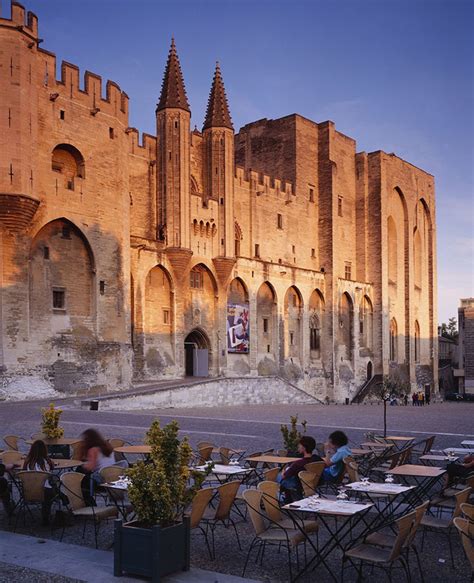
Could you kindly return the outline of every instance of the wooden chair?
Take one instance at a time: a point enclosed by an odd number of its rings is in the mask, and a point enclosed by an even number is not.
[[[14,451],[19,451],[19,442],[21,438],[19,436],[13,435],[8,435],[3,437],[4,442],[7,446],[9,450]]]
[[[407,565],[409,565],[409,553],[411,549],[414,552],[420,573],[421,579],[423,582],[423,575],[419,553],[415,543],[415,539],[417,532],[422,520],[425,515],[429,505],[429,501],[427,501],[416,508],[415,509],[415,517],[409,534],[403,546],[403,550],[406,554]],[[377,531],[365,537],[364,543],[366,543],[378,546],[391,548],[395,543],[396,536],[394,534]]]
[[[269,517],[261,510],[262,500],[264,495],[262,491],[252,489],[245,492],[244,497],[255,533],[254,539],[252,541],[248,550],[246,560],[243,568],[242,577],[244,577],[249,559],[253,550],[257,547],[258,551],[258,556],[263,563],[265,550],[267,545],[275,545],[280,549],[282,546],[287,549],[288,557],[289,581],[293,581],[292,564],[292,551],[298,548],[299,544],[306,544],[306,537],[295,525],[294,528],[286,528],[277,523],[273,523]]]
[[[311,462],[305,465],[304,470],[307,471],[315,473],[321,475],[325,467],[325,463],[322,461],[319,461],[315,462]]]
[[[45,471],[27,470],[22,470],[17,472],[15,477],[20,487],[20,500],[17,509],[18,513],[15,522],[14,530],[15,532],[21,511],[25,516],[25,511],[27,511],[33,520],[33,515],[30,509],[30,506],[34,506],[43,505],[45,501],[45,482],[51,477],[51,473]]]
[[[211,487],[198,490],[193,499],[190,510],[186,513],[190,518],[190,528],[191,530],[199,529],[201,534],[204,536],[208,552],[211,559],[213,558],[212,552],[209,543],[207,530],[202,527],[201,523],[204,514],[209,505],[214,494],[214,489]]]
[[[230,448],[226,447],[219,447],[219,453],[220,463],[223,465],[228,465],[232,457],[232,455],[230,451]]]
[[[213,446],[205,446],[207,447],[200,448],[198,451],[198,465],[202,465],[206,462],[210,460],[212,455],[213,450]]]
[[[460,534],[465,553],[470,563],[471,567],[471,581],[474,580],[474,523],[465,518],[455,517],[453,521],[455,527]]]
[[[122,447],[127,443],[126,441],[120,438],[109,438],[108,441],[111,447],[115,450],[115,448]],[[122,461],[126,461],[126,458],[124,454],[120,452],[115,452],[114,450],[114,458],[116,462]]]
[[[348,456],[343,459],[345,472],[348,477],[349,482],[358,482],[360,478],[359,477],[359,467],[356,461],[352,457]]]
[[[421,521],[421,526],[423,527],[422,550],[424,546],[424,541],[426,532],[437,532],[447,536],[448,540],[452,564],[454,569],[454,559],[451,536],[454,525],[454,519],[461,516],[462,511],[461,507],[469,498],[471,492],[471,488],[466,488],[455,495],[455,507],[452,515],[449,519],[439,518],[427,513]]]
[[[307,470],[303,470],[298,473],[298,477],[301,483],[303,491],[304,497],[308,497],[314,495],[319,482],[320,476],[319,476],[313,472],[305,471]]]
[[[417,513],[413,511],[397,520],[398,533],[392,544],[389,548],[380,548],[368,543],[364,542],[351,548],[344,553],[342,561],[342,565],[341,582],[344,578],[344,572],[346,565],[348,559],[356,569],[358,573],[358,578],[362,579],[362,571],[364,563],[372,566],[381,568],[390,576],[390,572],[392,567],[395,562],[400,561],[408,580],[410,580],[409,568],[403,553],[404,548],[410,535],[411,529]],[[357,568],[357,561],[360,563]]]
[[[78,460],[83,461],[83,443],[81,440],[77,440],[79,441],[73,443],[70,445],[71,459],[75,459]]]
[[[61,484],[63,488],[63,493],[68,497],[68,508],[73,517],[82,518],[84,519],[83,537],[84,539],[87,522],[91,520],[94,527],[95,545],[98,549],[98,532],[101,520],[106,520],[110,518],[116,518],[118,514],[118,510],[116,506],[87,506],[82,493],[81,484],[86,475],[76,472],[68,472],[62,474],[60,478]],[[61,534],[60,541],[62,541],[65,530],[65,525]]]
[[[6,466],[11,464],[18,465],[18,466],[22,465],[23,459],[23,455],[21,452],[14,450],[10,450],[8,451],[4,451],[2,455],[2,463]]]
[[[466,517],[469,521],[474,522],[474,504],[464,503],[462,504],[461,505],[461,511],[464,517]]]
[[[285,518],[281,510],[279,500],[279,484],[274,482],[268,482],[264,481],[260,482],[257,489],[263,493],[263,497],[262,499],[266,514],[272,521],[286,528],[295,528],[295,518]],[[302,530],[307,533],[317,533],[319,529],[319,524],[314,520],[297,520]]]
[[[280,471],[279,467],[275,467],[263,471],[263,480],[266,481],[276,482],[278,476]]]
[[[216,508],[207,507],[201,519],[206,528],[206,533],[211,532],[212,546],[211,558],[215,559],[215,530],[220,524],[226,528],[233,527],[236,536],[239,549],[242,550],[238,533],[235,523],[231,516],[231,510],[236,498],[241,482],[239,481],[230,481],[218,486],[216,490],[219,500]]]
[[[197,450],[205,448],[210,447],[214,448],[215,446],[212,442],[204,441],[200,442],[198,442],[196,448],[197,446]]]

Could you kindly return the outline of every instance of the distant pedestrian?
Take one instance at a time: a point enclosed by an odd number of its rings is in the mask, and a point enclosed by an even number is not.
[[[425,400],[427,406],[428,405],[430,404],[430,394],[428,391],[425,396]]]
[[[406,393],[404,396],[404,405],[407,406],[408,406],[408,396]]]
[[[414,392],[412,398],[413,402],[413,406],[418,406],[418,393]]]
[[[420,406],[424,406],[424,393],[422,392],[420,392],[419,396],[419,400]]]

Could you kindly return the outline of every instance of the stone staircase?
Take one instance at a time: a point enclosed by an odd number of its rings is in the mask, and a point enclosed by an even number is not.
[[[352,399],[351,403],[356,404],[361,403],[377,385],[381,385],[383,381],[383,377],[380,373],[373,376],[362,385]]]

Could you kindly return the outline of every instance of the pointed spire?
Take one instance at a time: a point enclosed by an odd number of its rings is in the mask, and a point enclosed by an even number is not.
[[[188,102],[181,68],[175,45],[174,38],[172,38],[166,67],[163,80],[160,98],[159,102],[157,106],[157,111],[167,108],[177,108],[185,110],[189,112],[190,108]]]
[[[202,129],[206,129],[212,127],[223,127],[233,129],[230,113],[219,64],[217,61],[215,72],[209,97],[205,121]]]

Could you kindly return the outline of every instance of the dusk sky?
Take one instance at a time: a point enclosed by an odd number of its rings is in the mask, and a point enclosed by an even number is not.
[[[338,130],[356,139],[359,151],[390,151],[435,175],[437,199],[439,322],[456,315],[460,297],[474,296],[474,242],[473,145],[474,125],[473,56],[474,4],[471,0],[349,1],[229,1],[83,0],[69,3],[62,0],[23,0],[26,7],[38,14],[42,47],[57,54],[59,64],[63,59],[117,82],[130,97],[130,124],[145,132],[155,133],[155,111],[171,35],[175,37],[192,112],[192,123],[201,128],[216,59],[220,61],[235,128],[262,117],[273,118],[296,112],[316,121],[333,120]],[[10,0],[2,0],[3,16],[9,13]]]

